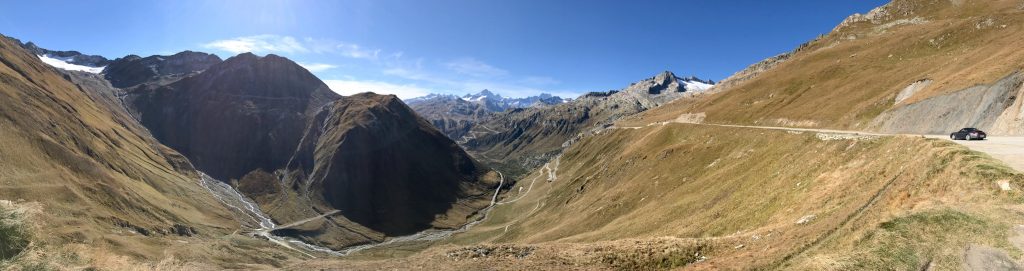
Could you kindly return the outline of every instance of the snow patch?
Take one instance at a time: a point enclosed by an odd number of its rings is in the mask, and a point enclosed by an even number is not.
[[[41,61],[51,66],[62,69],[66,70],[77,71],[81,71],[98,74],[98,73],[102,72],[105,67],[93,67],[81,65],[73,64],[69,63],[70,58],[57,58],[46,55],[38,55]]]
[[[689,91],[704,91],[709,89],[715,85],[704,83],[705,82],[693,81],[682,81],[680,82],[684,84],[686,90]]]

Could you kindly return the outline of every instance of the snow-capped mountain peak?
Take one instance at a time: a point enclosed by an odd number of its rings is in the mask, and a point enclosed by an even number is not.
[[[460,97],[452,94],[431,94],[421,97],[414,98],[406,100],[406,103],[411,104],[425,103],[433,101],[441,102],[455,100],[477,104],[492,112],[501,112],[509,109],[553,105],[563,103],[572,99],[566,99],[546,93],[542,93],[535,96],[520,98],[515,98],[505,97],[497,93],[484,89],[477,93],[473,94],[467,94]]]

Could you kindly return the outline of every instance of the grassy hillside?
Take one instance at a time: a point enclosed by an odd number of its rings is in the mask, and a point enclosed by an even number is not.
[[[1012,209],[1020,202],[1020,191],[1000,191],[996,182],[1007,181],[1015,189],[1024,183],[1024,177],[995,160],[952,143],[916,137],[855,137],[756,129],[677,124],[636,129],[617,129],[586,139],[567,150],[560,158],[518,182],[484,222],[445,244],[411,256],[401,264],[453,264],[469,268],[495,265],[510,269],[521,265],[551,268],[561,265],[616,269],[688,267],[714,269],[728,268],[865,269],[889,268],[914,269],[930,264],[941,269],[960,267],[967,246],[985,246],[1017,259],[1022,253],[1007,240],[1016,235],[1009,229],[1023,217]],[[482,256],[469,264],[461,262],[451,253],[479,244],[502,244],[533,249],[529,256],[518,259]],[[552,170],[557,177],[548,182]],[[690,252],[704,256],[692,258]]]
[[[0,263],[0,269],[34,268],[39,269],[55,268],[78,269],[90,267],[105,269],[158,268],[169,269],[195,269],[186,265],[218,265],[228,261],[255,262],[240,246],[227,246],[235,239],[229,234],[239,227],[226,210],[198,184],[196,172],[181,155],[159,144],[137,125],[129,123],[128,115],[109,105],[108,94],[100,94],[89,84],[76,84],[56,70],[5,37],[0,37],[0,171],[0,198],[20,210],[19,220],[31,236],[30,243],[25,251],[13,257],[13,261]],[[291,256],[272,248],[259,257],[263,266],[277,264]],[[185,264],[174,259],[193,259],[196,263]],[[281,259],[264,260],[276,256]]]
[[[883,112],[940,95],[951,93],[981,84],[991,84],[1020,70],[1024,64],[1024,53],[1016,45],[1024,35],[1024,13],[1018,0],[981,1],[896,0],[865,16],[855,16],[829,33],[800,47],[777,64],[745,80],[738,82],[723,81],[722,87],[716,90],[717,94],[705,99],[682,100],[644,114],[641,123],[674,119],[683,113],[706,113],[706,122],[719,123],[771,125],[862,129],[872,129],[872,121]],[[907,93],[906,99],[896,100],[902,90],[921,80],[931,80],[924,87]]]

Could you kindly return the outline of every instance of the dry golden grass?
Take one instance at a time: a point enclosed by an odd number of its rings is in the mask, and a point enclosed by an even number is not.
[[[674,119],[683,113],[707,113],[706,122],[719,123],[866,129],[871,120],[882,112],[893,107],[896,94],[914,82],[923,79],[933,79],[933,83],[901,104],[909,103],[963,89],[977,84],[990,83],[1024,68],[1024,51],[1019,50],[1019,42],[1024,36],[1024,10],[1019,9],[1020,1],[1010,0],[986,1],[964,1],[959,6],[947,1],[915,0],[897,0],[889,5],[913,7],[911,15],[898,14],[890,20],[921,18],[926,23],[897,25],[888,28],[868,22],[856,23],[811,42],[793,55],[789,60],[753,78],[700,99],[683,99],[642,114],[633,120],[633,125]]]
[[[821,140],[815,133],[677,124],[611,131],[585,140],[567,150],[558,161],[557,180],[546,182],[548,171],[542,169],[519,181],[503,199],[510,202],[529,190],[521,199],[497,207],[483,223],[450,240],[404,253],[389,266],[407,266],[414,270],[442,266],[458,269],[464,263],[455,263],[442,252],[478,244],[505,243],[537,248],[534,259],[477,259],[474,265],[513,270],[526,266],[557,270],[566,264],[584,269],[669,268],[647,261],[585,261],[583,256],[596,244],[609,244],[627,254],[645,250],[646,245],[624,245],[623,240],[652,240],[670,238],[707,246],[703,253],[708,258],[685,266],[694,269],[866,269],[900,266],[913,270],[929,262],[935,267],[946,268],[960,266],[966,244],[979,244],[1000,248],[1015,256],[1021,253],[1007,242],[1009,225],[1024,216],[1005,210],[1019,203],[1020,191],[1000,192],[995,181],[1009,179],[1014,186],[1024,185],[1024,177],[995,160],[952,143],[915,137],[879,137],[855,140]],[[337,262],[313,262],[299,267],[342,266],[358,269],[381,264],[373,256]],[[796,222],[809,215],[815,216],[804,224]]]
[[[77,86],[5,37],[0,37],[0,170],[0,199],[31,207],[35,210],[24,222],[32,236],[30,248],[0,269],[78,269],[90,267],[119,270],[144,269],[172,269],[177,266],[187,270],[194,265],[218,266],[245,262],[268,266],[278,265],[296,255],[283,254],[267,242],[261,242],[250,250],[242,249],[218,238],[230,235],[238,226],[229,213],[197,182],[198,177],[182,156],[158,143],[117,108],[100,101],[101,95]],[[174,224],[196,228],[197,234],[190,237],[176,235],[169,231]],[[189,262],[160,262],[189,257]],[[267,250],[251,258],[249,252]]]

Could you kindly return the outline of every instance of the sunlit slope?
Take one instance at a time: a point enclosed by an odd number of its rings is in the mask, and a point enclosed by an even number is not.
[[[1019,108],[1010,108],[1019,92],[1021,80],[999,81],[1010,77],[1024,65],[1024,51],[1019,50],[1019,43],[1024,37],[1024,14],[1019,1],[966,1],[896,0],[865,15],[852,16],[830,33],[807,43],[779,58],[760,63],[722,82],[713,95],[705,99],[681,100],[645,114],[643,122],[674,119],[683,113],[704,113],[706,122],[719,123],[820,127],[922,133],[944,131],[956,126],[976,126],[985,128],[1003,126],[997,133],[1021,134],[1020,121],[1010,116],[996,120],[1002,114],[1019,115]],[[924,110],[902,109],[915,104],[922,108],[943,108]],[[942,95],[960,95],[930,101]],[[988,86],[1003,84],[1002,88],[988,88]],[[985,85],[979,90],[971,87]]]
[[[893,265],[916,268],[930,261],[944,267],[959,267],[968,243],[1006,250],[1011,255],[1020,255],[1020,251],[1009,244],[1010,226],[1023,217],[1006,209],[1020,196],[1017,191],[1001,192],[996,182],[1005,181],[1018,188],[1023,177],[998,162],[951,143],[914,137],[855,137],[744,128],[728,128],[697,125],[671,124],[640,129],[617,129],[591,137],[568,149],[558,160],[547,165],[558,176],[549,182],[550,170],[544,168],[526,177],[510,190],[502,205],[490,213],[488,220],[452,242],[461,246],[481,242],[530,244],[589,243],[621,239],[679,237],[710,246],[703,251],[709,258],[690,267],[738,268],[803,266],[817,269],[823,266],[878,267]]]
[[[32,243],[27,252],[15,259],[12,266],[0,266],[0,269],[28,266],[36,268],[79,268],[93,267],[105,269],[150,268],[161,259],[181,257],[208,264],[253,259],[232,248],[218,250],[214,241],[202,246],[192,244],[229,234],[238,227],[229,213],[198,184],[196,172],[181,155],[159,144],[122,111],[118,111],[112,106],[109,93],[97,93],[96,85],[76,79],[77,85],[5,37],[0,37],[0,199],[13,202],[18,209],[29,210],[23,217],[32,235]],[[179,262],[161,265],[169,270],[185,264]],[[270,264],[281,260],[269,260],[261,264]]]

